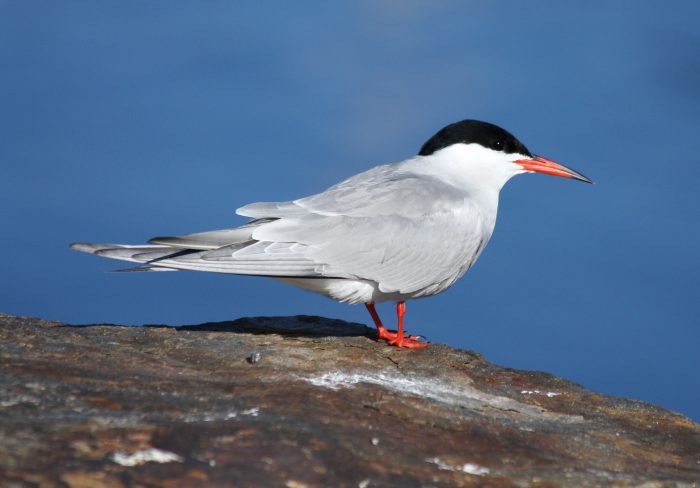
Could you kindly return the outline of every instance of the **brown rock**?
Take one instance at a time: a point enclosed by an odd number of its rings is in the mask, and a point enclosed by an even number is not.
[[[642,402],[603,396],[546,373],[519,371],[495,366],[480,355],[437,344],[421,350],[400,350],[372,340],[372,332],[364,326],[315,317],[256,318],[176,328],[160,326],[130,327],[107,325],[77,326],[0,314],[0,486],[95,487],[152,486],[420,487],[437,486],[677,486],[694,487],[700,483],[700,426],[680,415]]]

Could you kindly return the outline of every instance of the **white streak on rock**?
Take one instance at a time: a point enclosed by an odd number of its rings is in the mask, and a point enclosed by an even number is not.
[[[491,472],[489,468],[479,466],[475,464],[467,463],[462,466],[461,470],[466,473],[474,475],[482,476]]]
[[[561,395],[561,393],[555,392],[543,392],[539,390],[523,390],[519,393],[527,395],[538,394],[543,394],[550,398],[553,397]]]
[[[441,470],[445,470],[459,472],[463,472],[469,474],[478,476],[482,476],[490,473],[490,468],[482,467],[472,463],[466,463],[462,465],[452,465],[445,462],[441,460],[437,457],[433,458],[429,458],[424,461],[434,464]]]
[[[372,384],[401,393],[430,399],[447,405],[471,408],[482,408],[487,406],[508,412],[515,412],[535,417],[556,417],[561,420],[565,419],[572,422],[579,422],[584,420],[579,416],[551,413],[539,406],[528,405],[513,399],[484,392],[464,383],[462,378],[460,382],[452,381],[448,378],[439,378],[412,376],[405,376],[392,371],[378,372],[347,372],[337,370],[321,374],[299,378],[314,385],[334,390],[353,387],[359,383]]]
[[[36,405],[40,404],[40,401],[36,398],[24,395],[20,395],[15,397],[0,401],[0,407],[4,408],[11,407],[25,403]]]
[[[138,451],[134,453],[119,452],[113,453],[110,457],[112,461],[123,466],[131,467],[149,462],[167,463],[172,462],[183,462],[184,459],[180,456],[174,453],[154,448]]]
[[[241,416],[257,417],[260,412],[260,408],[254,407],[241,411],[232,411],[220,413],[215,412],[207,413],[199,413],[186,416],[183,420],[188,423],[195,422],[207,422],[227,420],[235,419]]]

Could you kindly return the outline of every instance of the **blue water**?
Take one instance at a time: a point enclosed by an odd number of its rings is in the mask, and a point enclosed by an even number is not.
[[[409,329],[437,341],[482,352],[488,359],[510,367],[550,371],[605,393],[647,400],[700,420],[700,214],[698,205],[700,110],[700,1],[540,2],[280,2],[276,4],[220,2],[30,2],[0,1],[0,254],[0,311],[80,323],[198,323],[254,315],[314,314],[368,323],[364,308],[344,305],[264,279],[190,273],[108,274],[123,264],[68,251],[69,241],[142,242],[150,237],[220,228],[243,222],[233,211],[248,202],[291,199],[313,193],[366,168],[410,156],[441,126],[466,117],[489,120],[513,132],[533,151],[569,165],[596,180],[595,186],[542,175],[519,176],[504,188],[496,233],[478,264],[461,282],[440,296],[408,303]],[[387,304],[379,309],[388,320],[393,311]]]

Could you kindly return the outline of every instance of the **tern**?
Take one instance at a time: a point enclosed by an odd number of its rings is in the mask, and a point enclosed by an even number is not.
[[[493,124],[475,120],[464,120],[445,126],[424,143],[417,156],[395,163],[378,166],[351,177],[320,193],[292,201],[255,203],[238,208],[237,213],[252,220],[238,227],[171,237],[157,237],[142,245],[73,243],[71,249],[110,258],[142,264],[126,271],[161,271],[190,270],[269,277],[343,302],[366,305],[377,330],[377,336],[392,345],[405,348],[419,348],[428,345],[420,337],[404,334],[405,301],[435,295],[449,288],[472,267],[491,238],[496,221],[499,193],[506,182],[520,173],[537,172],[593,183],[586,176],[550,159],[533,154],[512,134]],[[384,326],[375,309],[375,303],[396,301],[397,331],[390,331]]]

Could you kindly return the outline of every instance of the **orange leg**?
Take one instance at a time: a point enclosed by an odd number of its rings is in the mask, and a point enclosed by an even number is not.
[[[398,330],[396,339],[389,341],[389,344],[399,347],[412,348],[419,348],[426,347],[428,343],[419,341],[417,336],[410,336],[404,337],[403,328],[404,330],[405,302],[397,302],[397,308]]]
[[[404,302],[400,302],[397,306],[397,313],[399,316],[399,332],[392,332],[385,328],[380,319],[373,303],[366,303],[365,305],[371,316],[377,329],[377,333],[378,339],[382,339],[386,340],[391,344],[401,347],[407,347],[412,348],[421,347],[425,347],[427,343],[418,342],[419,336],[408,336],[404,337],[403,332],[403,315],[405,312],[405,306]],[[401,307],[402,312],[399,313],[399,307]]]
[[[365,305],[371,316],[377,329],[377,333],[378,339],[382,339],[391,340],[396,338],[396,334],[388,331],[384,326],[380,319],[373,303],[366,303]]]

